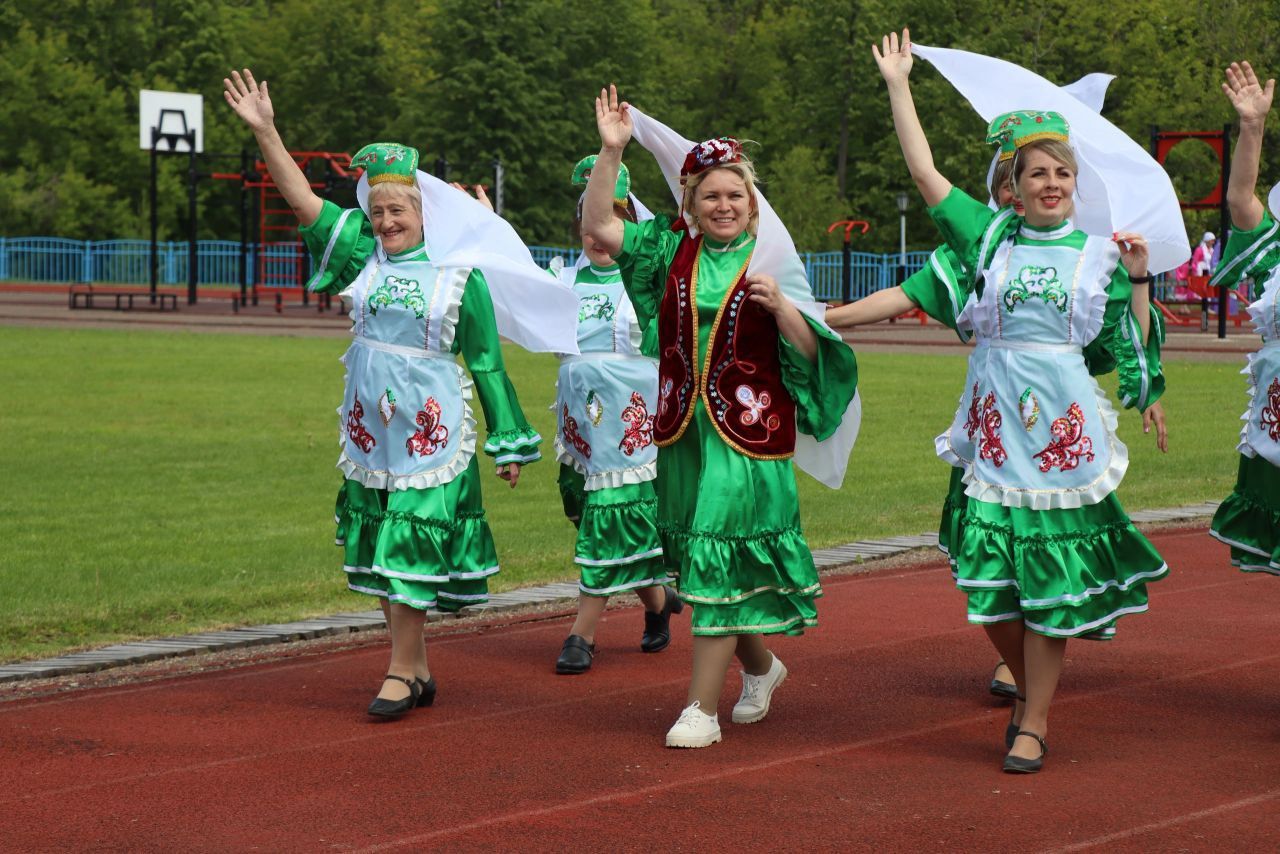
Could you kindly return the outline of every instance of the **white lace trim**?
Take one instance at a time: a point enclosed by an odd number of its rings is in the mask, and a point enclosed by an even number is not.
[[[1113,492],[1119,486],[1127,469],[1129,461],[1127,448],[1117,435],[1118,417],[1110,401],[1095,379],[1089,377],[1095,393],[1097,406],[1111,453],[1108,467],[1088,486],[1079,488],[1049,489],[1029,489],[989,483],[977,479],[973,465],[967,465],[963,477],[966,495],[976,500],[1034,510],[1071,509],[1097,504]]]
[[[445,308],[442,316],[439,320],[438,341],[439,350],[445,353],[451,352],[460,313],[460,307],[466,285],[469,280],[472,271],[469,267],[453,270],[441,271],[441,275],[452,275],[455,280],[449,284],[450,292],[446,298]]]
[[[636,467],[626,469],[589,473],[577,457],[572,454],[562,440],[561,434],[557,433],[554,444],[557,462],[571,467],[585,478],[584,490],[588,492],[647,482],[656,479],[656,459]]]
[[[345,477],[370,488],[383,489],[394,492],[410,489],[426,489],[447,484],[466,471],[475,453],[477,435],[475,418],[469,402],[472,398],[474,385],[471,379],[459,369],[458,375],[464,410],[458,449],[448,465],[425,472],[407,475],[396,475],[389,472],[375,472],[360,466],[348,457],[341,428],[339,442],[342,449],[337,465]],[[340,406],[339,411],[340,425],[342,414]],[[344,375],[344,385],[348,379]]]

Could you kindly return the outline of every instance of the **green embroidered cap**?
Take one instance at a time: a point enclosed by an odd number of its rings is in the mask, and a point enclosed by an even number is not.
[[[629,171],[625,164],[620,163],[618,176],[614,191],[614,204],[624,207],[627,205],[630,189],[630,178]],[[590,177],[598,156],[593,154],[585,157],[577,163],[572,174],[571,183],[576,186],[585,186]]]
[[[376,142],[364,146],[353,157],[351,162],[352,168],[363,168],[370,186],[389,181],[412,186],[416,186],[416,176],[419,160],[419,153],[417,149],[392,142]]]
[[[1004,161],[1013,158],[1018,148],[1040,139],[1057,139],[1065,142],[1069,141],[1069,126],[1065,118],[1057,112],[1020,110],[998,115],[989,125],[986,142],[993,145],[998,145],[1000,150],[999,160]]]

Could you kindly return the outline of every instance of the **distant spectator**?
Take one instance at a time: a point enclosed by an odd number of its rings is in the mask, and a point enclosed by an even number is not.
[[[1216,247],[1216,238],[1212,232],[1205,232],[1200,243],[1193,252],[1191,260],[1192,274],[1196,276],[1209,276],[1212,272],[1214,261],[1214,251]]]

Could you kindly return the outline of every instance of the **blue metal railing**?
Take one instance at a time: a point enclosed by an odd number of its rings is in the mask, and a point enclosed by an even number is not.
[[[46,237],[0,237],[0,281],[67,284],[78,283],[147,285],[150,281],[150,242],[136,239],[85,241]],[[297,287],[298,260],[304,254],[300,243],[249,244],[246,259],[249,280],[263,285]],[[197,271],[199,284],[213,286],[239,285],[241,274],[241,246],[237,241],[203,240],[197,244]],[[898,274],[898,255],[855,252],[851,255],[851,297],[855,299],[896,283]],[[842,300],[842,252],[799,253],[817,299]],[[157,244],[158,282],[161,286],[182,286],[187,284],[189,257],[187,241],[170,241]],[[578,248],[531,246],[530,251],[536,263],[544,267],[560,255],[570,264],[578,256]],[[908,252],[905,272],[908,276],[926,264],[929,252]],[[303,258],[303,268],[309,276],[311,259]],[[261,272],[258,267],[260,253],[264,262]]]

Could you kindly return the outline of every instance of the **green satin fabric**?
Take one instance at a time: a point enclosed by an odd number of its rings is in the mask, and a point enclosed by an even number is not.
[[[1213,535],[1231,545],[1231,563],[1245,571],[1280,575],[1280,469],[1260,457],[1252,458],[1240,455],[1237,482],[1233,491],[1221,504],[1215,514],[1210,529]]]
[[[1033,510],[968,499],[955,564],[958,588],[968,595],[969,620],[977,624],[1022,619],[1031,631],[1054,637],[1077,637],[1111,626],[1119,617],[1147,610],[1146,583],[1166,576],[1167,566],[1148,540],[1133,526],[1114,494],[1096,504],[1074,509]]]
[[[335,513],[337,520],[337,543],[344,548],[344,565],[350,589],[421,609],[453,610],[487,601],[488,578],[500,571],[493,538],[482,507],[478,458],[474,457],[466,471],[449,483],[429,489],[412,489],[394,492],[366,487],[356,481],[345,480],[338,495]]]
[[[652,481],[585,492],[583,475],[569,466],[562,464],[558,484],[567,518],[576,519],[575,561],[580,568],[580,592],[586,595],[602,596],[659,585],[670,580],[664,560],[657,522],[657,501]]]
[[[677,572],[681,599],[694,605],[691,627],[695,635],[798,633],[817,623],[814,599],[821,594],[816,568],[801,530],[795,477],[789,460],[755,460],[729,449],[713,428],[700,402],[688,428],[678,443],[659,450],[657,482],[659,526],[669,565]]]

